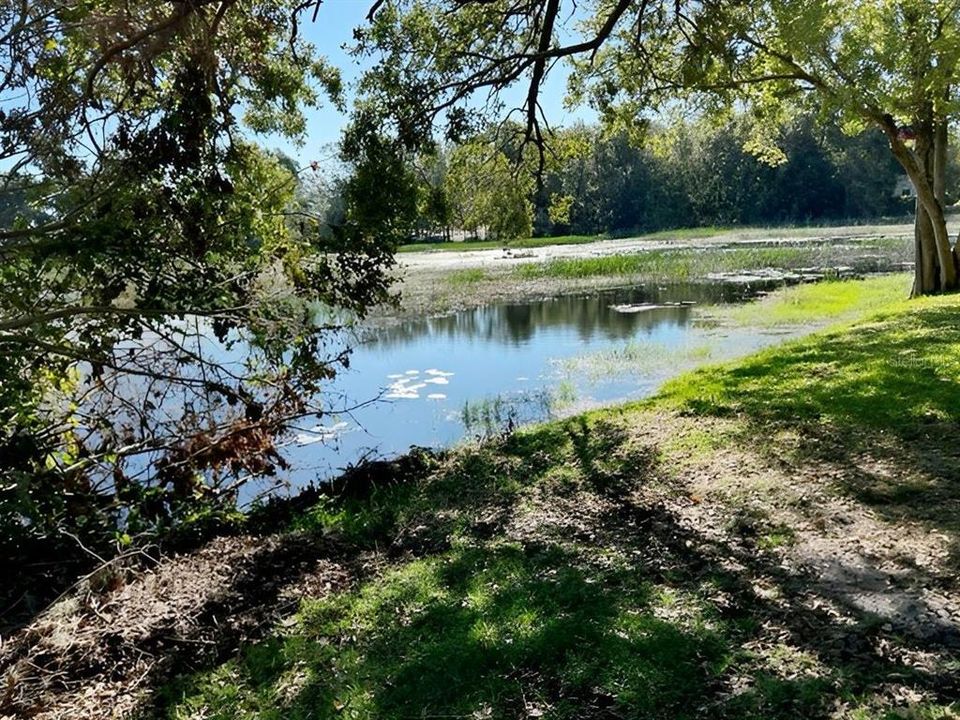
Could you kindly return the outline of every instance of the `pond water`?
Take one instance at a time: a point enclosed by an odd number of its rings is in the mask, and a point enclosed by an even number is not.
[[[344,407],[379,398],[350,412],[329,414],[319,425],[300,428],[288,452],[292,465],[290,476],[294,486],[332,476],[360,459],[391,456],[414,446],[448,446],[465,438],[489,435],[521,424],[553,418],[590,407],[649,396],[667,378],[704,361],[734,357],[782,340],[785,333],[704,324],[701,305],[744,301],[763,287],[718,283],[635,288],[484,307],[440,317],[412,320],[359,337],[349,367],[334,382]]]

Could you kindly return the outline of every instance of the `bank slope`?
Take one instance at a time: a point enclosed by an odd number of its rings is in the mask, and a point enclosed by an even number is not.
[[[264,537],[222,539],[200,552],[220,559],[206,589],[195,591],[198,607],[180,607],[175,620],[125,634],[115,626],[124,600],[145,593],[161,604],[178,590],[176,580],[205,576],[198,553],[165,561],[150,578],[134,578],[112,595],[82,597],[21,642],[20,657],[47,668],[52,647],[75,648],[86,627],[113,627],[112,640],[99,652],[143,663],[144,670],[78,683],[70,692],[49,690],[46,707],[73,708],[91,687],[112,688],[149,718],[403,718],[407,717],[544,718],[956,718],[960,685],[957,569],[960,556],[960,465],[956,440],[960,403],[960,298],[891,303],[863,321],[817,334],[737,362],[682,375],[651,401],[549,424],[403,465],[384,465],[290,519],[287,530]]]

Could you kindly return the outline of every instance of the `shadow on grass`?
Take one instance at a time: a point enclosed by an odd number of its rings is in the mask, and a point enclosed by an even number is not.
[[[922,302],[909,311],[882,316],[874,322],[811,337],[774,350],[763,352],[736,365],[704,369],[667,385],[663,396],[691,414],[705,416],[736,416],[748,422],[745,436],[775,459],[834,471],[837,484],[851,497],[870,506],[891,522],[913,519],[952,538],[955,560],[960,564],[960,363],[960,313],[955,302],[950,307]],[[798,443],[789,447],[773,439],[781,429],[799,433]]]
[[[631,492],[660,471],[649,448],[630,447],[621,426],[577,419],[511,437],[499,444],[468,451],[428,483],[403,513],[413,522],[429,517],[451,537],[446,546],[394,563],[348,592],[304,601],[297,623],[246,649],[230,661],[183,678],[158,694],[157,714],[162,717],[355,718],[463,717],[488,718],[778,718],[827,717],[839,703],[853,703],[889,682],[946,703],[960,692],[960,680],[950,672],[915,667],[901,651],[937,649],[936,643],[906,642],[893,653],[876,616],[849,606],[838,612],[800,577],[781,567],[777,558],[689,528],[663,506],[648,507]],[[546,492],[538,501],[563,507],[591,532],[571,535],[560,526],[545,526],[539,534],[511,535],[519,514],[535,515],[535,494]],[[493,532],[472,519],[510,505]],[[800,656],[800,661],[778,660],[778,652]]]

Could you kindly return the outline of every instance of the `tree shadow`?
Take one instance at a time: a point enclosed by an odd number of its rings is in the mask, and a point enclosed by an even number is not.
[[[880,318],[877,322],[817,336],[754,356],[732,367],[709,368],[697,373],[678,397],[684,410],[697,416],[736,417],[748,423],[741,438],[776,463],[785,462],[796,467],[818,468],[851,498],[869,507],[890,523],[913,521],[950,536],[954,567],[960,567],[960,406],[960,326],[956,312],[942,307],[921,306],[911,312]],[[796,442],[787,445],[775,439],[779,429],[796,434]]]
[[[228,678],[214,671],[189,678],[166,697],[199,697],[214,717],[230,717],[240,705],[264,718],[374,717],[729,718],[826,717],[841,703],[891,684],[908,687],[934,701],[949,702],[960,692],[960,680],[951,670],[914,663],[911,653],[948,652],[956,640],[948,624],[927,638],[899,636],[883,627],[891,608],[862,609],[807,575],[784,568],[778,556],[691,526],[667,506],[650,504],[626,489],[626,477],[637,487],[662,473],[652,449],[632,447],[622,427],[579,419],[506,440],[488,456],[488,463],[457,465],[458,469],[504,474],[521,488],[549,481],[552,470],[574,464],[579,470],[583,518],[592,524],[590,533],[575,537],[561,525],[546,527],[537,536],[511,537],[505,522],[493,533],[466,524],[447,549],[391,566],[354,590],[305,604],[297,630],[279,633],[241,654]],[[778,667],[775,654],[786,647],[815,668]],[[280,690],[293,667],[304,670],[294,692]]]

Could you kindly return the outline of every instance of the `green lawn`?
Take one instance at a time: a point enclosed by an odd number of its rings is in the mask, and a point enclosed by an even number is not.
[[[656,405],[692,409],[699,414],[726,415],[733,413],[761,422],[810,422],[906,433],[925,423],[950,422],[960,415],[960,315],[956,296],[890,302],[890,286],[905,288],[903,276],[891,276],[890,282],[828,283],[796,289],[809,298],[809,304],[823,307],[825,313],[842,313],[852,307],[882,307],[868,319],[762,352],[735,363],[705,368],[668,382],[656,400]],[[811,316],[792,304],[778,303],[767,309],[771,317]]]
[[[328,499],[297,518],[289,532],[339,540],[361,557],[350,588],[321,597],[303,597],[298,608],[263,639],[247,645],[231,660],[181,676],[161,691],[157,715],[168,718],[636,718],[956,718],[956,660],[909,659],[934,648],[907,641],[874,614],[834,607],[780,558],[813,524],[785,524],[785,514],[814,512],[797,499],[821,493],[895,531],[907,519],[960,542],[960,481],[956,429],[960,416],[960,296],[913,301],[898,299],[900,278],[807,286],[767,310],[790,315],[806,305],[846,321],[857,311],[869,317],[732,363],[704,368],[673,380],[652,400],[533,428],[481,445],[469,445],[430,462],[430,470],[412,481],[382,486],[361,499]],[[716,507],[717,527],[709,532],[680,519],[701,506]]]

